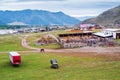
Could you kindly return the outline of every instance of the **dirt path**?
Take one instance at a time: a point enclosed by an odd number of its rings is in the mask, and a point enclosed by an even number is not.
[[[49,49],[45,49],[46,52],[62,52],[66,53],[79,52],[88,52],[93,53],[91,52],[98,53],[120,53],[120,47],[83,47],[83,48],[69,49],[55,49],[57,50]],[[40,48],[35,48],[28,45],[26,39],[27,39],[29,35],[27,37],[26,35],[23,39],[22,37],[22,43],[21,43],[23,47],[34,50],[35,51],[40,51]]]

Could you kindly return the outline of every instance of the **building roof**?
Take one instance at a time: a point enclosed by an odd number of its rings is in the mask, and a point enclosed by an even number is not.
[[[85,32],[73,33],[60,34],[58,34],[59,37],[66,36],[72,36],[75,35],[73,36],[77,35],[75,36],[82,35],[88,35],[94,33],[91,31],[85,31]]]
[[[94,35],[102,37],[111,37],[113,35],[111,34],[107,34],[100,32],[96,33],[93,33]]]
[[[120,31],[120,29],[115,29],[107,28],[109,29],[105,29],[103,30],[115,32],[117,31]]]

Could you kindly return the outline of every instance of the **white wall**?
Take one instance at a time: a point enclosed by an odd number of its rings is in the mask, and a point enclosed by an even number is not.
[[[113,32],[113,38],[116,39],[116,32]]]

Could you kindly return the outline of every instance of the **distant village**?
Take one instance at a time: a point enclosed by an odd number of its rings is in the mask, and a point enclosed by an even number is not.
[[[30,26],[26,25],[26,26],[21,25],[23,26],[19,25],[15,25],[13,26],[5,26],[5,29],[4,27],[0,28],[0,35],[10,34],[23,33],[28,33],[35,32],[35,33],[48,31],[57,30],[63,30],[68,29],[72,27],[72,25],[52,25],[48,26],[44,25],[40,26],[39,25],[35,26]]]

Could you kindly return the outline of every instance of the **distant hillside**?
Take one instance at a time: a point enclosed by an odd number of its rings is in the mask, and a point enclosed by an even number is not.
[[[77,19],[80,19],[78,20],[83,21],[90,18],[95,18],[97,16],[84,16],[82,17],[77,17]]]
[[[111,9],[104,12],[97,17],[95,18],[88,19],[82,22],[83,23],[93,23],[101,25],[103,27],[119,27],[120,29],[120,6],[118,6],[116,7]]]
[[[13,23],[8,23],[8,25],[28,25],[21,22],[11,22]]]
[[[28,10],[14,11],[0,11],[0,24],[10,24],[16,22],[17,22],[30,25],[42,25],[57,24],[61,25],[68,24],[76,24],[80,21],[79,20],[73,17],[69,17],[71,16],[65,14],[62,12],[52,12],[40,10],[32,10],[26,9]]]
[[[6,25],[6,23],[5,23],[0,20],[0,25]]]

